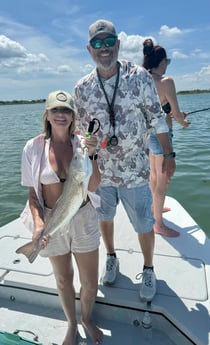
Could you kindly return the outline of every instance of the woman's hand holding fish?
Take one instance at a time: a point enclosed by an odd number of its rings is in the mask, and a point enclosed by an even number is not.
[[[94,155],[96,151],[98,143],[98,140],[96,135],[90,135],[92,136],[85,137],[84,140],[84,144],[88,149],[88,154],[90,155]]]
[[[43,232],[44,232],[44,228],[36,230],[35,230],[32,237],[32,240],[34,244],[34,250],[36,250],[38,246],[39,242],[40,237],[41,239],[41,245],[42,249],[44,249],[49,241],[49,236],[42,236]]]
[[[47,245],[49,241],[49,236],[43,236],[42,241],[42,249],[44,249]]]

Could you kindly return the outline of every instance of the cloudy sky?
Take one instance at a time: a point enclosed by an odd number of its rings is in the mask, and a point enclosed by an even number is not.
[[[152,0],[148,1],[134,0],[125,1],[111,0],[102,1],[96,0],[0,0],[0,100],[29,99],[36,99],[45,98],[48,93],[56,89],[64,89],[72,93],[75,82],[95,66],[86,48],[89,25],[96,20],[102,18],[112,21],[115,25],[121,41],[120,58],[125,58],[138,64],[142,64],[142,43],[144,39],[149,37],[166,48],[168,56],[173,60],[166,73],[174,78],[177,90],[210,89],[210,0],[193,0],[189,1],[181,0]]]

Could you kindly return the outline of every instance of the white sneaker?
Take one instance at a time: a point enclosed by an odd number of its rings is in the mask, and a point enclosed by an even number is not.
[[[119,271],[119,260],[115,256],[111,255],[108,254],[107,256],[105,270],[104,268],[104,273],[102,279],[101,279],[103,284],[105,285],[109,285],[113,284],[117,276],[117,274]]]
[[[152,269],[148,268],[147,268],[143,270],[143,273],[141,273],[142,281],[140,289],[140,299],[143,301],[147,302],[151,302],[154,297],[156,293],[156,278],[155,274]],[[138,279],[137,276],[136,279]]]

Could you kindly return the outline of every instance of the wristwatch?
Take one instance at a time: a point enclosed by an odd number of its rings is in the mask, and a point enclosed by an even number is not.
[[[88,159],[93,160],[97,160],[98,156],[99,155],[95,154],[88,157],[90,158]]]
[[[163,157],[166,158],[175,158],[176,157],[176,153],[174,152],[170,152],[172,153],[163,154]]]

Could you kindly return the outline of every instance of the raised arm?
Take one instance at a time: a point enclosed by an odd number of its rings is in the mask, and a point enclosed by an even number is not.
[[[177,97],[176,92],[175,84],[173,78],[169,77],[165,77],[162,81],[164,87],[164,91],[165,97],[169,103],[171,107],[171,115],[181,126],[185,128],[189,126],[190,123],[191,122],[186,119],[185,118],[186,114],[183,112],[181,112],[179,106]]]

